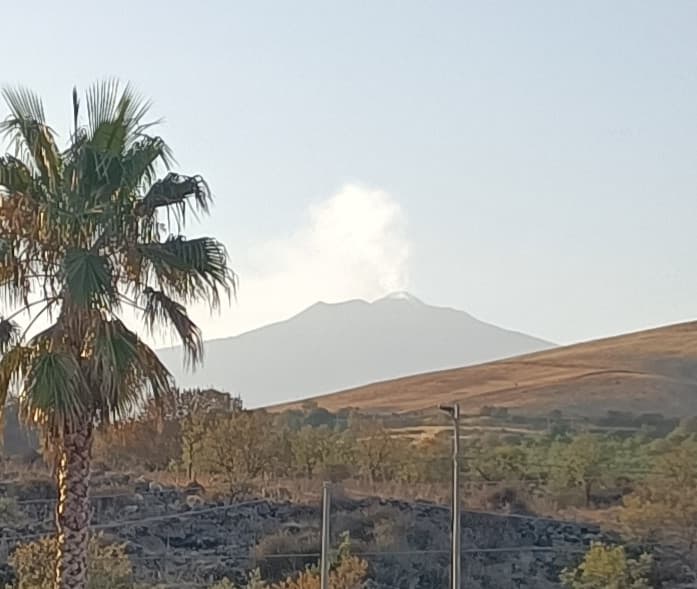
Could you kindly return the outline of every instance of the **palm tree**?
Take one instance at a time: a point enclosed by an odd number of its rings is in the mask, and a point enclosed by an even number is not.
[[[89,525],[88,496],[91,446],[95,427],[132,414],[146,397],[157,400],[173,387],[172,376],[152,351],[126,323],[129,316],[151,331],[165,326],[180,337],[190,366],[202,361],[202,332],[188,316],[185,305],[202,301],[215,308],[235,291],[236,279],[221,243],[207,236],[188,240],[181,233],[189,216],[207,212],[212,198],[203,178],[169,173],[158,180],[158,171],[170,169],[173,155],[163,139],[149,133],[152,127],[145,119],[150,105],[118,82],[96,84],[85,93],[84,119],[77,92],[73,90],[72,131],[67,147],[59,149],[54,131],[47,124],[41,99],[27,89],[7,89],[3,93],[10,115],[0,126],[14,153],[0,157],[0,289],[5,307],[13,311],[0,317],[0,409],[10,394],[17,397],[22,419],[39,426],[56,458],[58,493],[56,520],[59,547],[55,571],[55,588],[85,588]],[[22,330],[17,320],[26,317]]]

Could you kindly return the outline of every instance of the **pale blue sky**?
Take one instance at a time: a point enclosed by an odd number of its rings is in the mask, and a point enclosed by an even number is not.
[[[162,131],[174,148],[182,171],[205,174],[218,198],[214,216],[195,229],[222,237],[242,275],[240,304],[214,321],[204,321],[208,336],[221,336],[289,315],[317,299],[373,298],[392,288],[406,288],[427,302],[458,307],[486,320],[563,343],[689,319],[697,316],[697,34],[697,4],[694,0],[458,1],[183,2],[179,1],[66,2],[4,3],[1,81],[28,85],[42,94],[58,130],[69,121],[70,88],[110,75],[131,81],[155,102],[154,113],[167,119]],[[351,232],[375,208],[374,226]]]

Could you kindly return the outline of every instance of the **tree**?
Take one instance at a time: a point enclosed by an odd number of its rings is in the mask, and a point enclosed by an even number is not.
[[[593,543],[585,555],[583,560],[575,569],[563,569],[560,579],[566,588],[573,589],[651,589],[648,579],[652,566],[652,556],[643,553],[637,560],[628,559],[623,546],[610,547],[600,543]]]
[[[0,127],[15,151],[0,158],[0,290],[7,304],[17,309],[0,320],[0,407],[11,390],[17,389],[23,420],[39,426],[55,454],[58,485],[56,587],[84,588],[87,584],[90,450],[95,426],[132,415],[146,397],[157,399],[172,388],[172,376],[156,355],[127,324],[123,311],[130,308],[148,330],[169,329],[182,341],[188,365],[199,365],[203,351],[201,332],[188,315],[185,305],[201,300],[217,308],[223,296],[230,296],[236,285],[223,245],[208,236],[189,240],[181,234],[190,215],[208,211],[212,197],[202,177],[170,173],[158,180],[157,174],[172,164],[171,151],[162,138],[148,134],[151,127],[145,119],[150,105],[114,81],[92,86],[85,95],[85,116],[76,90],[73,94],[73,129],[67,146],[61,150],[46,120],[41,99],[26,89],[3,91],[10,114]],[[30,332],[40,317],[50,324],[30,338]],[[23,315],[29,320],[22,331],[15,321]]]
[[[163,470],[180,460],[182,454],[181,447],[181,434],[179,425],[171,422],[162,423],[149,418],[123,420],[118,423],[100,427],[95,433],[92,456],[95,462],[105,465],[111,470],[129,471],[134,469]],[[157,444],[151,443],[157,438]]]
[[[274,427],[278,429],[285,429],[295,431],[299,430],[304,424],[304,414],[302,411],[294,409],[289,409],[277,414],[274,420]]]
[[[519,446],[498,445],[493,447],[484,448],[472,459],[470,467],[485,481],[521,480],[528,477],[532,469],[528,465],[528,454],[525,449]]]
[[[611,475],[614,450],[613,445],[607,441],[591,434],[581,434],[568,443],[555,443],[550,450],[553,463],[553,468],[550,474],[552,484],[562,488],[580,487],[583,491],[584,499],[586,506],[590,505],[593,490]]]
[[[227,399],[222,401],[215,395],[216,391],[202,391],[198,389],[188,389],[181,391],[177,391],[174,396],[175,418],[178,422],[181,430],[181,437],[182,459],[185,466],[188,482],[195,481],[194,467],[199,461],[199,457],[206,434],[213,422],[214,416],[227,410],[231,407],[230,397],[223,393]]]
[[[312,478],[318,466],[324,464],[332,452],[335,435],[332,431],[325,427],[314,428],[310,426],[306,426],[294,433],[290,437],[291,449],[294,462],[304,473],[307,478]]]
[[[336,416],[334,415],[326,409],[321,407],[315,407],[308,411],[304,419],[305,425],[316,427],[326,426],[332,428],[336,425]]]
[[[398,442],[394,435],[380,423],[372,422],[364,426],[358,433],[358,450],[357,454],[360,467],[364,474],[372,483],[389,478],[396,466],[394,458],[398,447]]]
[[[656,457],[652,472],[634,494],[625,499],[623,508],[620,513],[620,520],[629,536],[639,541],[656,543],[656,550],[663,560],[674,560],[693,571],[697,571],[697,462],[694,458],[697,454],[697,441],[687,440],[669,448],[662,454]]]
[[[279,437],[273,428],[273,417],[261,410],[254,411],[237,411],[220,416],[207,427],[202,443],[207,465],[215,471],[223,474],[232,488],[238,481],[246,481],[256,478],[270,470],[277,447]]]

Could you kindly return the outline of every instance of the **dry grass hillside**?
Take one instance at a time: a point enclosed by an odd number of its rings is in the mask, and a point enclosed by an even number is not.
[[[485,364],[412,376],[373,384],[313,398],[322,407],[332,410],[348,407],[377,412],[401,412],[426,410],[443,403],[459,401],[466,412],[477,411],[484,406],[504,406],[524,412],[537,413],[558,409],[570,414],[603,415],[609,410],[662,413],[667,416],[697,415],[697,322],[689,322],[570,346]],[[278,411],[299,405],[291,403],[271,408]]]

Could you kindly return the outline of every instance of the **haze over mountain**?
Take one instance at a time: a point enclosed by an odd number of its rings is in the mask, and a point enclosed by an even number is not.
[[[553,347],[552,343],[485,323],[462,311],[427,305],[407,293],[396,293],[371,303],[359,299],[335,304],[317,303],[290,319],[235,336],[205,342],[205,365],[193,373],[183,368],[181,348],[168,348],[157,352],[183,387],[213,387],[240,395],[247,406],[267,405],[335,391],[396,377],[480,363],[546,349]]]

